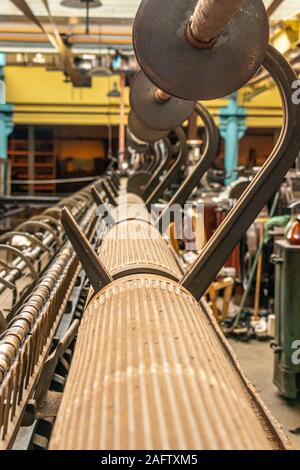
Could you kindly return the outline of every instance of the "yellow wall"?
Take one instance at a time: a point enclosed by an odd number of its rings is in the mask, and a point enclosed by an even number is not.
[[[6,66],[7,101],[15,105],[15,124],[22,124],[89,125],[105,125],[109,123],[115,125],[119,124],[119,98],[107,98],[107,94],[113,87],[114,82],[119,83],[119,76],[105,77],[94,77],[92,88],[75,89],[70,83],[64,83],[62,72],[51,72],[41,67]],[[282,119],[281,102],[275,87],[269,90],[257,96],[249,102],[245,102],[245,96],[250,90],[246,88],[239,92],[239,103],[247,107],[247,127],[280,127]],[[227,100],[218,100],[205,103],[218,122],[219,107],[227,105]],[[126,112],[129,112],[128,97],[128,90],[126,90]]]
[[[62,72],[50,72],[41,67],[26,67],[8,66],[6,69],[7,101],[15,105],[15,124],[61,124],[98,125],[109,123],[108,113],[111,112],[111,124],[118,124],[119,99],[106,97],[107,93],[113,88],[114,81],[119,84],[119,76],[93,78],[93,86],[89,88],[75,88],[69,83],[64,83]]]

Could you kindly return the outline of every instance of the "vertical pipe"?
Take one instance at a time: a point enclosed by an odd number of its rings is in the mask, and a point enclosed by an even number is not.
[[[34,180],[35,178],[35,130],[33,125],[29,125],[31,126],[28,126],[28,179],[30,180]],[[28,193],[32,196],[35,192],[35,187],[33,183],[30,183],[28,187]]]
[[[220,133],[225,142],[225,160],[224,164],[226,173],[225,184],[229,185],[238,178],[237,167],[238,169],[239,143],[240,139],[245,135],[246,129],[246,112],[243,107],[239,107],[236,93],[231,96],[227,107],[221,108],[220,113]]]
[[[123,166],[125,162],[125,72],[121,70],[120,77],[120,89],[121,87],[120,95],[120,116],[119,137],[119,168],[122,172],[123,170]]]

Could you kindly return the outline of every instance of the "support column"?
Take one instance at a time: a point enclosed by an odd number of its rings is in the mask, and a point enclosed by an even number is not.
[[[28,179],[30,180],[34,180],[35,178],[35,130],[34,126],[30,125],[29,127],[28,125]],[[35,185],[33,184],[29,184],[28,189],[29,196],[30,195],[34,195],[35,191]]]
[[[245,108],[238,106],[237,97],[237,92],[229,98],[228,106],[220,109],[220,134],[225,142],[225,170],[226,174],[225,181],[226,186],[235,181],[238,177],[237,170],[238,166],[239,144],[240,139],[245,135],[247,127],[246,126],[246,112]]]
[[[6,103],[5,85],[4,78],[4,68],[6,64],[6,53],[0,53],[0,194],[6,194],[8,189],[8,137],[13,130],[13,106]]]

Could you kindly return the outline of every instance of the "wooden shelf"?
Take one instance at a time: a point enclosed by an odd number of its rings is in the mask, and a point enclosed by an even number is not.
[[[54,152],[54,140],[48,139],[50,140],[35,140],[35,152],[34,175],[35,180],[48,180],[56,179],[56,156]],[[26,139],[21,139],[13,138],[9,140],[8,156],[11,162],[11,174],[12,180],[26,180],[30,179],[29,174],[29,141]],[[39,191],[56,192],[56,184],[52,183],[46,184],[43,183],[39,184],[37,183],[34,185],[35,191]],[[19,191],[27,192],[29,188],[28,183],[23,185],[15,185],[14,190]]]

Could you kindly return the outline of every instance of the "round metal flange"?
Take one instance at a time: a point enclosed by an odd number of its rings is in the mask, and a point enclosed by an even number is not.
[[[130,103],[133,110],[141,122],[152,129],[163,131],[169,131],[181,125],[185,120],[189,118],[193,111],[195,106],[195,102],[183,100],[173,97],[169,101],[161,102],[157,100],[156,95],[157,88],[145,75],[142,71],[138,71],[132,81],[130,91]]]
[[[127,191],[129,193],[135,193],[133,194],[141,195],[152,176],[151,172],[145,171],[137,171],[139,172],[135,173],[128,178]]]
[[[132,133],[129,128],[130,127],[127,127],[126,132],[126,139],[127,147],[131,147],[137,151],[137,152],[144,153],[147,151],[149,144],[145,142],[139,141]]]
[[[254,0],[247,2],[226,26],[214,45],[208,49],[194,47],[186,39],[186,29],[198,0],[143,0],[135,17],[133,36],[135,54],[139,64],[145,74],[157,87],[173,96],[191,101],[220,98],[228,95],[237,90],[248,82],[262,64],[266,55],[269,35],[269,27],[267,14],[262,0]]]
[[[145,126],[135,114],[131,109],[129,114],[128,121],[128,126],[132,134],[139,140],[143,142],[153,143],[160,140],[165,137],[169,133],[166,131],[160,131],[154,130]]]

